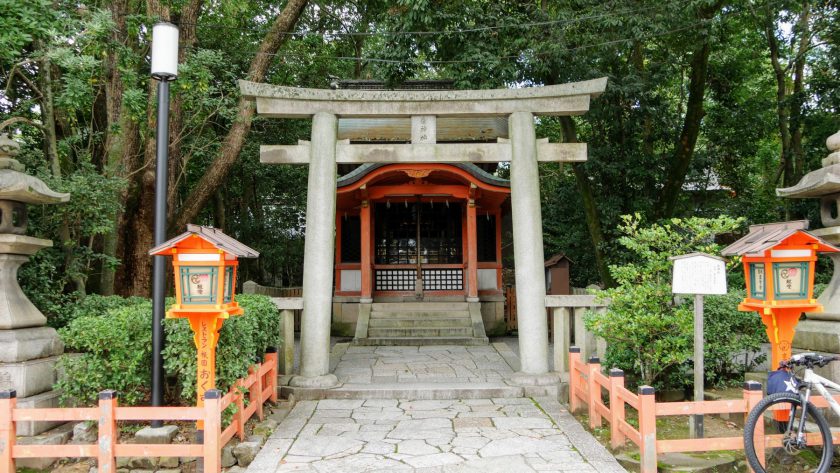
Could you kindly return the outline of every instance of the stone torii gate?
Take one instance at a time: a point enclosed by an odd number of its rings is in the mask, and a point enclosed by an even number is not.
[[[520,385],[553,384],[558,380],[548,374],[548,331],[545,304],[544,260],[539,187],[538,162],[583,162],[588,152],[584,143],[550,143],[536,138],[534,115],[581,115],[588,111],[591,99],[604,92],[607,79],[600,79],[550,86],[515,89],[440,91],[333,90],[286,87],[245,81],[239,83],[242,95],[254,99],[260,116],[280,118],[312,118],[311,141],[292,145],[263,145],[260,150],[261,162],[275,164],[309,164],[304,259],[300,375],[292,378],[290,385],[300,387],[330,387],[337,384],[337,378],[329,372],[330,335],[335,233],[337,163],[460,162],[493,162],[510,161],[510,177],[516,288],[521,369],[512,380]],[[337,140],[338,118],[409,118],[411,122],[411,144],[352,144],[347,140]],[[479,117],[508,117],[509,139],[499,139],[497,143],[436,143],[436,121],[438,117],[470,118]]]

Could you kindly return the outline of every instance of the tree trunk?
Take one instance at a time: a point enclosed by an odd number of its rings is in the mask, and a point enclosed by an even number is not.
[[[792,95],[790,99],[790,137],[791,155],[794,161],[792,181],[792,185],[798,182],[805,173],[805,155],[802,145],[802,110],[805,98],[804,81],[806,54],[810,44],[810,5],[808,1],[803,1],[803,11],[800,17],[795,30],[799,36],[798,43],[793,62],[793,78]]]
[[[682,130],[674,151],[669,172],[654,211],[656,218],[667,218],[672,216],[695,150],[696,142],[700,132],[702,119],[706,115],[703,107],[710,50],[710,39],[706,33],[701,44],[693,51],[690,67],[689,95]],[[722,5],[718,4],[702,11],[699,16],[703,19],[711,19]]]
[[[168,167],[167,204],[167,220],[171,221],[175,216],[179,203],[177,199],[179,194],[178,185],[181,181],[184,164],[182,154],[184,126],[183,99],[180,94],[174,93],[172,99],[172,104],[170,114],[170,124],[169,128],[170,140]],[[183,65],[197,41],[196,30],[199,15],[203,4],[203,0],[191,0],[182,8],[179,20],[180,35],[179,42],[179,63]],[[168,228],[170,234],[179,233],[184,229],[176,228]]]
[[[150,297],[152,277],[151,260],[147,252],[153,245],[153,232],[155,177],[155,161],[156,147],[154,134],[149,133],[144,144],[142,158],[135,170],[129,170],[132,181],[129,199],[126,203],[124,218],[121,222],[122,252],[123,266],[119,269],[122,276],[121,286],[123,294],[133,296]],[[157,81],[150,78],[147,85],[148,101],[146,121],[148,130],[154,130],[156,122],[156,91]],[[170,20],[169,11],[156,0],[148,0],[146,16],[160,18],[166,21]]]
[[[40,89],[42,94],[41,109],[44,136],[45,152],[49,160],[51,173],[54,178],[60,180],[62,176],[60,161],[57,150],[57,134],[55,125],[56,121],[54,102],[52,64],[48,57],[44,56],[40,61],[39,68],[39,75]],[[75,257],[72,250],[72,246],[67,244],[73,239],[68,225],[62,225],[59,230],[59,246],[62,250],[64,255],[64,266],[67,271],[75,265]],[[86,282],[80,272],[73,272],[70,277],[75,291],[82,295],[86,292]],[[39,47],[43,48],[42,43]]]
[[[583,203],[587,226],[595,255],[597,269],[602,282],[607,287],[611,287],[616,284],[610,273],[603,248],[605,241],[593,190],[590,184],[588,174],[583,163],[573,163],[572,165],[576,180],[577,187]],[[572,143],[577,143],[576,125],[570,116],[560,116],[560,122],[565,142]]]
[[[104,174],[112,176],[126,176],[127,172],[136,168],[133,162],[138,152],[137,147],[139,145],[137,124],[126,113],[123,99],[124,87],[122,75],[119,68],[120,55],[119,48],[109,48],[104,64],[105,68],[105,95],[107,124],[104,150],[105,154],[103,169]],[[116,198],[120,201],[119,210],[115,213],[112,231],[103,236],[103,254],[110,257],[116,257],[120,238],[125,205],[128,199],[129,188],[125,187]],[[115,0],[110,5],[111,15],[115,25],[111,35],[111,43],[124,45],[128,42],[125,20],[127,9],[127,0]],[[116,269],[103,264],[100,279],[100,293],[105,296],[114,294]]]
[[[245,98],[239,98],[237,116],[212,163],[187,197],[174,223],[174,228],[184,228],[186,224],[194,221],[218,188],[224,181],[237,159],[250,129],[255,110],[254,102]],[[307,3],[307,0],[288,0],[283,10],[276,18],[272,27],[263,40],[249,68],[248,81],[263,82],[267,70],[280,46],[289,38],[286,34],[293,28]]]

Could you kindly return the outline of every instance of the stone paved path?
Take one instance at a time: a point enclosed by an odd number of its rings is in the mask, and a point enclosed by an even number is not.
[[[568,414],[558,402],[548,398],[515,398],[509,399],[433,400],[356,400],[330,399],[318,401],[300,401],[267,442],[257,458],[248,469],[249,473],[313,472],[323,473],[358,472],[450,472],[513,473],[538,471],[599,472],[624,472],[612,456]]]
[[[420,382],[458,382],[471,383],[503,380],[515,372],[493,345],[485,346],[423,346],[419,347],[403,346],[348,346],[333,372],[342,383],[362,384]]]

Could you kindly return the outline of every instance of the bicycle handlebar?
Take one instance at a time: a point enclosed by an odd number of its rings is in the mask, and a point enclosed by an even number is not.
[[[805,366],[808,368],[819,367],[823,367],[834,361],[840,360],[840,356],[829,356],[819,355],[815,353],[802,353],[793,356],[788,360],[784,360],[779,363],[779,368],[789,368],[793,366]]]

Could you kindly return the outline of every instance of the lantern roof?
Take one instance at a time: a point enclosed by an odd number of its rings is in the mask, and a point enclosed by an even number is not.
[[[254,258],[260,256],[258,252],[227,235],[220,230],[213,227],[188,224],[186,232],[148,251],[150,255],[172,255],[174,250],[182,246],[180,244],[192,237],[198,237],[212,246],[217,249],[237,257]]]
[[[805,240],[796,243],[817,245],[816,252],[840,252],[838,248],[828,243],[822,239],[807,232],[809,224],[807,220],[799,220],[797,221],[783,222],[755,225],[751,225],[749,233],[724,249],[721,254],[725,256],[762,256],[764,251],[783,244],[796,235],[800,235]]]

